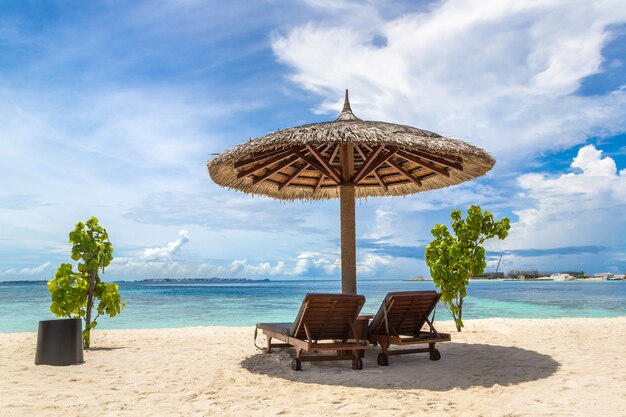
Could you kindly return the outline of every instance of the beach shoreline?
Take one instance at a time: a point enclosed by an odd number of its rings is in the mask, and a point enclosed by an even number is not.
[[[518,416],[619,416],[626,407],[624,380],[626,361],[622,346],[626,336],[626,317],[612,318],[502,319],[468,320],[462,333],[453,332],[453,322],[439,322],[439,331],[452,331],[453,342],[438,345],[443,359],[434,363],[425,354],[394,356],[389,367],[376,366],[377,347],[366,353],[364,370],[351,370],[349,362],[305,363],[302,373],[290,370],[291,355],[287,349],[270,355],[258,351],[252,344],[253,327],[196,327],[169,329],[96,330],[92,337],[93,349],[85,353],[85,364],[66,367],[34,366],[36,333],[0,333],[0,411],[11,416],[54,415],[161,416],[264,415],[333,416],[341,415]],[[261,335],[257,344],[264,346]]]

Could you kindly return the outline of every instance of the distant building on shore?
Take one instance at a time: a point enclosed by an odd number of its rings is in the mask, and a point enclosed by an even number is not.
[[[506,275],[502,272],[485,272],[485,273],[475,276],[474,276],[470,278],[477,279],[504,279]]]
[[[541,276],[538,270],[514,270],[507,273],[507,277],[513,279],[521,279],[519,280],[528,279],[535,279]]]
[[[576,278],[584,278],[585,276],[584,272],[582,271],[559,271],[558,274],[570,275]]]

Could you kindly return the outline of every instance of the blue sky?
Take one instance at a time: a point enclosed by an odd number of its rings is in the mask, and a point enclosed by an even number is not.
[[[108,230],[117,255],[105,279],[164,277],[334,278],[339,276],[338,201],[285,203],[223,189],[211,182],[205,167],[212,154],[274,130],[312,122],[334,120],[341,107],[343,89],[350,88],[353,111],[361,118],[407,124],[471,142],[490,151],[499,162],[486,177],[451,188],[400,198],[375,198],[357,202],[358,273],[361,278],[402,278],[428,274],[422,255],[435,223],[448,223],[450,209],[477,204],[513,221],[510,237],[488,245],[490,271],[502,254],[501,270],[535,268],[545,271],[570,270],[625,272],[626,266],[626,9],[621,1],[577,2],[566,1],[538,2],[465,0],[444,2],[308,0],[296,1],[184,1],[7,1],[0,5],[0,280],[49,279],[57,265],[70,259],[67,235],[77,221],[96,215]]]

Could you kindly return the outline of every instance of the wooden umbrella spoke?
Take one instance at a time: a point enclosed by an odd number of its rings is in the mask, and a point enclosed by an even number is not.
[[[392,160],[390,159],[385,162],[405,176],[406,178],[410,180],[417,185],[421,187],[423,185],[422,184],[421,180],[417,178],[412,175],[404,168]]]
[[[364,161],[366,160],[366,157],[364,153],[361,149],[359,145],[360,144],[355,143],[354,146],[356,150]],[[372,150],[370,149],[369,149],[370,151]]]
[[[376,180],[382,188],[386,191],[388,191],[388,187],[376,172],[376,167],[371,173]],[[360,145],[355,143],[355,147],[358,153],[359,153],[365,162],[366,158],[364,152],[362,151],[361,146],[362,146],[367,148],[367,150],[371,152],[372,150],[373,149],[366,144],[362,144]],[[367,176],[363,177],[366,178]],[[374,185],[369,185],[372,186]]]
[[[334,169],[328,170],[326,166],[320,163],[317,158],[313,158],[304,154],[304,153],[300,151],[296,151],[295,154],[297,155],[304,161],[315,168],[319,171],[338,183],[340,182],[339,176]]]
[[[326,144],[324,145],[319,149],[319,153],[323,155],[323,153],[327,151],[331,146],[331,144]]]
[[[406,184],[413,183],[414,181],[406,179],[402,179],[402,180],[391,181],[386,184],[389,186],[401,185]],[[438,174],[434,173],[430,173],[425,175],[424,175],[417,178],[418,180],[423,181],[430,178],[437,176]]]
[[[371,172],[376,170],[380,166],[384,163],[389,161],[391,157],[397,153],[397,150],[393,149],[385,153],[380,153],[377,155],[370,161],[363,164],[359,171],[355,175],[353,181],[356,183],[368,176]]]
[[[445,158],[453,159],[453,157],[442,157],[431,154],[427,152],[416,150],[403,150],[404,153],[420,158],[420,157],[432,162],[435,162],[442,165],[462,171],[463,171],[462,160],[461,158],[454,157],[455,161],[451,161]],[[461,161],[458,160],[461,159]]]
[[[331,164],[332,165],[336,156],[338,153],[340,148],[340,144],[337,144],[334,149],[329,159],[329,164]]]
[[[385,191],[389,191],[389,189],[378,173],[376,172],[377,166],[371,173],[374,177],[374,178],[378,183]],[[364,161],[365,159],[365,155],[361,149],[361,148],[362,147],[355,143],[354,146],[359,154]],[[363,143],[361,145],[365,147],[371,152],[373,150],[369,146]],[[375,185],[368,184],[367,186],[370,187],[375,187]],[[380,163],[379,168],[381,164]],[[362,177],[365,178],[367,177]]]
[[[278,190],[282,190],[285,187],[291,184],[309,165],[308,163],[304,163],[303,165],[298,168],[288,177],[286,181],[282,183],[278,186]]]
[[[432,163],[424,159],[410,154],[402,150],[398,150],[397,155],[409,161],[416,163],[429,169],[432,171],[445,176],[449,178],[450,174],[447,169],[438,167]]]
[[[372,170],[376,168],[376,165],[371,169],[373,163],[379,155],[384,149],[384,145],[379,145],[373,149],[371,153],[365,158],[363,163],[359,169],[355,174],[352,180],[353,182],[358,183],[362,179],[366,177]],[[360,150],[357,145],[357,149]]]
[[[297,150],[291,149],[283,153],[278,154],[260,163],[255,165],[249,169],[243,170],[237,173],[237,179],[247,176],[256,172],[272,164],[288,157],[297,152]]]
[[[310,154],[315,157],[322,166],[330,173],[330,177],[333,178],[333,173],[337,181],[339,181],[339,174],[335,170],[330,164],[316,148],[310,145],[305,145]]]
[[[386,183],[383,180],[377,173],[375,169],[373,172],[372,171],[374,177],[382,188],[386,191],[388,191],[388,187]]]
[[[398,171],[398,170],[389,164],[389,162],[385,162],[385,164],[383,164],[378,168],[388,170],[384,173],[379,173],[380,178],[384,180],[388,183],[388,178],[393,177],[395,177],[399,175],[404,175]],[[402,163],[395,162],[400,166],[402,166],[405,161],[402,161]],[[393,172],[389,172],[390,169]]]
[[[292,155],[291,157],[285,160],[280,163],[274,168],[269,170],[262,175],[253,179],[253,185],[264,181],[273,175],[297,161],[300,158],[296,155]]]
[[[240,168],[244,166],[249,165],[253,163],[259,162],[271,157],[282,154],[288,154],[292,152],[293,148],[289,147],[291,148],[269,151],[261,153],[253,153],[249,158],[235,162],[234,165],[235,168]]]
[[[316,193],[320,188],[322,184],[322,183],[326,176],[324,174],[320,174],[320,176],[315,186],[313,193]]]
[[[403,180],[391,181],[387,183],[388,186],[392,186],[406,184],[414,182],[410,180],[405,179]],[[430,173],[425,175],[424,175],[417,178],[418,180],[423,181],[430,178],[437,176],[439,174],[434,173]]]

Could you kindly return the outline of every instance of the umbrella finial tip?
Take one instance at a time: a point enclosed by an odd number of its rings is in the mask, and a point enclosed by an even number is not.
[[[337,119],[337,121],[354,120],[359,120],[352,112],[352,111],[349,100],[348,89],[345,89],[345,98],[343,107],[342,111],[340,115]]]
[[[345,94],[344,105],[342,111],[342,113],[344,113],[348,111],[352,112],[349,100],[349,96],[348,89],[345,89]]]

